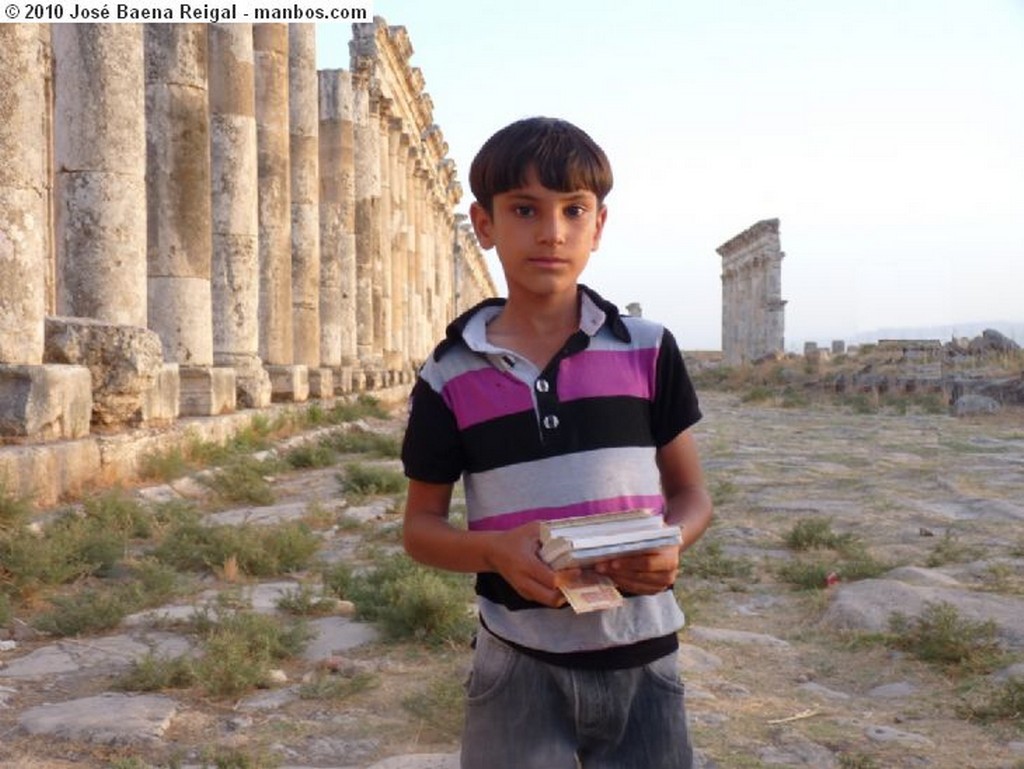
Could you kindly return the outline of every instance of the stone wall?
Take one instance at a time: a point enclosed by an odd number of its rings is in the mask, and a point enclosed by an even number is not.
[[[767,355],[784,352],[784,309],[786,301],[781,298],[781,262],[784,256],[780,246],[779,219],[761,220],[716,249],[722,260],[722,351],[725,365],[736,365],[756,360]]]
[[[256,408],[405,385],[455,313],[497,291],[471,230],[454,211],[462,193],[420,71],[408,63],[413,51],[406,29],[375,22],[353,25],[349,70],[316,71],[313,24],[0,25],[0,443],[39,444]]]

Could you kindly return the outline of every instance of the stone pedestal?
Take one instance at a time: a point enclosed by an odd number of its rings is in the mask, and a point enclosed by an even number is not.
[[[143,421],[147,426],[166,425],[178,418],[181,406],[179,365],[175,363],[164,363],[157,373],[153,386],[145,392],[142,407]]]
[[[306,366],[298,365],[288,366],[268,365],[266,369],[270,377],[272,388],[272,401],[277,402],[306,402],[309,397],[309,372]]]
[[[308,369],[309,396],[313,398],[327,399],[334,397],[334,373],[332,369],[328,368],[319,367]]]
[[[82,366],[38,365],[0,365],[0,437],[27,439],[33,441],[76,439],[88,435],[92,410],[91,377],[89,370]]]
[[[241,366],[235,365],[236,381],[236,407],[241,408],[263,408],[271,404],[272,398],[272,386],[269,374],[260,364],[259,360],[255,359],[252,365]]]
[[[210,416],[229,413],[236,409],[236,390],[235,371],[231,368],[188,366],[180,366],[180,416]]]
[[[350,366],[342,366],[335,369],[334,383],[335,387],[335,394],[341,395],[349,393],[353,391],[353,368]]]

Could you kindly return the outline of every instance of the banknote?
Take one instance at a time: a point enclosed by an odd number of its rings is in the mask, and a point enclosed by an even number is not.
[[[619,607],[623,603],[623,598],[610,578],[590,570],[584,570],[561,585],[560,590],[576,613],[582,613]]]

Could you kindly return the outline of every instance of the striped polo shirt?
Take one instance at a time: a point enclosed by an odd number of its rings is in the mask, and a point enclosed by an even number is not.
[[[501,311],[504,299],[487,299],[452,322],[444,339],[422,367],[413,390],[402,456],[407,477],[430,483],[452,483],[463,479],[469,530],[506,530],[528,522],[643,508],[663,512],[664,504],[655,452],[701,418],[698,402],[675,340],[669,331],[652,321],[620,315],[616,307],[585,286],[580,286],[580,327],[543,370],[515,352],[488,343],[485,325]],[[671,589],[652,596],[626,595],[623,607],[577,615],[568,607],[553,609],[524,599],[496,572],[477,575],[476,589],[481,621],[492,633],[526,652],[561,665],[611,668],[644,664],[674,649],[684,618]]]

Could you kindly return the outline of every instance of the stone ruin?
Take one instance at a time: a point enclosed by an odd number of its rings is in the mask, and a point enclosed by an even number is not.
[[[497,292],[470,226],[454,209],[462,192],[420,70],[408,64],[413,51],[406,30],[377,20],[353,26],[349,70],[316,70],[313,24],[0,24],[0,444],[60,442],[132,427],[167,426],[184,417],[200,417],[408,384],[455,312]]]
[[[784,350],[784,310],[786,301],[781,298],[781,262],[785,255],[781,250],[778,218],[758,222],[716,249],[722,260],[722,349],[724,365],[733,366],[756,361],[770,355],[781,355]]]
[[[1024,361],[1020,356],[1021,347],[996,329],[987,329],[973,339],[954,339],[945,343],[939,339],[881,339],[877,343],[846,347],[834,341],[831,356],[814,342],[805,343],[804,358],[810,364],[832,363],[832,370],[820,383],[839,392],[884,393],[939,393],[955,414],[994,413],[1005,405],[1024,406],[1024,371],[1019,364]],[[1019,373],[1013,373],[1015,364]]]

